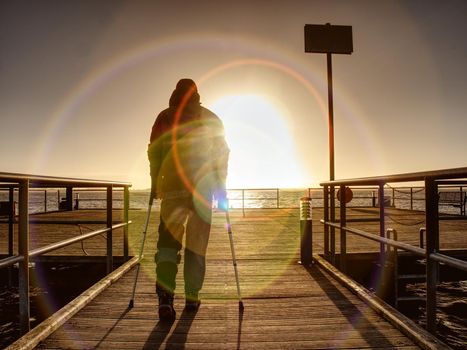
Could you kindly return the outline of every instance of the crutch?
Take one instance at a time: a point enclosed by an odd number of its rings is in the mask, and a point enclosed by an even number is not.
[[[135,293],[137,284],[142,257],[145,243],[147,230],[148,228],[151,210],[154,199],[152,192],[150,195],[147,213],[145,225],[141,241],[141,244],[139,253],[138,264],[137,268],[134,282],[133,286],[132,295],[131,299],[129,303],[129,308],[133,308],[134,304]]]
[[[239,307],[240,311],[243,311],[244,307],[241,295],[237,265],[237,263],[235,253],[233,237],[230,220],[229,216],[228,205],[225,209],[227,226],[227,229],[229,237],[231,251],[232,255],[232,259],[234,268],[236,281],[237,291],[239,302]]]

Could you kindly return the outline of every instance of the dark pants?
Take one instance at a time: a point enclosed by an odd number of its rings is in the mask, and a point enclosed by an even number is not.
[[[185,232],[184,270],[185,292],[186,296],[196,296],[201,289],[204,281],[206,266],[205,259],[210,232],[212,211],[211,206],[211,200],[207,201],[195,201],[192,196],[188,197],[171,199],[163,199],[161,203],[161,207],[159,231],[159,238],[157,244],[157,250],[155,258],[156,265],[157,287],[157,291],[163,290],[170,293],[174,292],[176,286],[175,281],[180,259],[180,251],[183,245],[183,238]]]

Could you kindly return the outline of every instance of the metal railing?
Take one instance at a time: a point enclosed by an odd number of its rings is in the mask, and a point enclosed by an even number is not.
[[[318,208],[324,206],[324,198],[322,195],[322,188],[311,188],[295,189],[265,188],[261,189],[246,188],[242,189],[227,189],[229,200],[233,209],[242,209],[244,215],[246,209],[252,209],[256,208],[267,209],[289,209],[298,208],[299,199],[305,195],[313,199],[313,207]],[[424,211],[425,194],[424,187],[418,186],[406,186],[394,187],[386,184],[384,188],[384,200],[387,205],[401,209]],[[379,187],[375,186],[359,186],[353,193],[353,197],[352,202],[347,205],[350,207],[379,207],[378,197],[379,195]],[[443,183],[439,188],[439,190],[460,193],[465,193],[467,186],[461,184],[457,185]],[[459,204],[444,204],[440,202],[439,204],[444,213],[449,214],[455,214],[454,207],[459,207]],[[464,208],[459,208],[459,214],[463,215]],[[340,203],[336,203],[337,208]]]
[[[266,209],[291,209],[298,208],[299,199],[306,195],[314,200],[314,207],[322,207],[323,197],[321,197],[322,187],[317,188],[309,187],[310,188],[296,189],[266,188],[253,189],[255,188],[231,189],[227,189],[229,200],[233,209],[241,209],[245,217],[245,210],[257,208]],[[358,206],[367,207],[376,205],[375,187],[360,188],[360,192],[354,194],[354,202],[353,206]]]
[[[451,267],[467,271],[467,262],[440,253],[439,228],[438,190],[440,186],[457,184],[462,185],[467,177],[467,167],[442,170],[394,175],[322,182],[324,206],[324,217],[321,221],[324,225],[324,256],[335,266],[336,229],[339,229],[340,249],[340,270],[346,273],[346,236],[348,232],[380,243],[380,258],[383,262],[385,258],[385,246],[404,250],[426,259],[426,296],[427,330],[432,333],[436,333],[436,286],[439,279],[439,263],[443,263]],[[385,185],[390,183],[415,182],[423,181],[425,194],[425,225],[426,236],[425,248],[417,247],[392,239],[386,238],[384,194]],[[357,187],[366,186],[377,186],[379,202],[379,236],[347,225],[345,197],[345,190],[347,186]],[[335,187],[340,189],[340,201],[339,220],[336,220]]]
[[[299,199],[304,196],[312,197],[315,209],[323,206],[322,188],[310,188],[297,189],[268,188],[258,189],[249,188],[237,189],[227,189],[229,200],[233,209],[241,209],[245,214],[245,210],[257,208],[266,209],[291,209],[298,208]],[[394,187],[385,185],[385,202],[391,206],[402,209],[425,211],[423,205],[425,201],[424,188],[419,186],[406,186]],[[62,188],[48,189],[36,189],[31,189],[30,202],[30,213],[43,213],[55,211],[67,206],[66,190]],[[73,209],[105,209],[106,195],[106,189],[92,188],[73,189]],[[378,207],[378,187],[359,187],[353,194],[353,201],[347,205],[351,207]],[[145,209],[149,196],[149,189],[143,197],[140,191],[133,192],[130,209]],[[0,222],[5,222],[5,207],[8,203],[9,189],[0,185]],[[444,204],[440,201],[440,210],[448,214],[455,214],[456,209],[461,216],[466,207],[460,207],[459,203]],[[451,185],[443,183],[439,190],[456,193],[465,194],[467,186],[457,185]],[[113,198],[114,209],[121,208],[123,201],[123,189],[115,189]],[[18,191],[14,188],[13,193],[15,205],[15,213],[17,213],[17,205]]]
[[[113,270],[113,248],[112,231],[119,228],[123,228],[123,258],[128,261],[128,226],[131,222],[129,220],[129,189],[131,183],[70,178],[51,177],[10,173],[0,173],[0,188],[8,188],[10,209],[8,216],[8,257],[0,260],[0,268],[10,267],[18,263],[19,318],[21,335],[27,333],[30,328],[29,268],[31,259],[74,243],[82,241],[106,233],[106,256],[107,274]],[[31,222],[29,215],[29,193],[32,188],[64,188],[66,192],[65,209],[73,210],[72,196],[74,188],[104,188],[106,192],[106,220],[102,222],[107,227],[57,242],[33,250],[29,250],[30,231],[29,226]],[[113,189],[122,189],[124,193],[123,222],[113,225],[113,207],[112,203]],[[13,245],[14,226],[16,220],[18,224],[18,248],[16,256]],[[18,193],[18,212],[17,217],[14,210],[13,193],[16,189]],[[60,224],[66,224],[66,221],[60,221]]]

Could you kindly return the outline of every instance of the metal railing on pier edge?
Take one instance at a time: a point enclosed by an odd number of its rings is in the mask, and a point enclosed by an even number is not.
[[[131,183],[70,178],[51,177],[10,173],[0,173],[0,187],[9,189],[8,240],[8,257],[0,260],[0,268],[5,268],[18,264],[19,317],[21,334],[27,333],[30,329],[29,268],[30,261],[34,258],[74,243],[82,241],[106,233],[106,257],[107,273],[112,272],[113,265],[112,231],[123,227],[123,251],[124,261],[128,260],[128,226],[131,222],[128,215],[129,209],[129,189]],[[73,189],[80,188],[104,188],[106,192],[106,220],[101,222],[107,227],[54,243],[29,251],[30,230],[29,205],[29,191],[34,188],[66,188],[65,210],[73,210]],[[124,193],[123,218],[122,222],[113,225],[113,211],[112,198],[114,189],[123,189]],[[13,248],[14,223],[17,218],[18,225],[18,250],[16,256]],[[18,193],[18,214],[16,219],[14,208],[13,194],[16,189]],[[70,224],[65,221],[60,221],[59,224]]]
[[[385,258],[385,246],[403,250],[426,259],[426,306],[427,330],[434,334],[436,330],[436,288],[439,277],[439,262],[467,272],[467,262],[440,253],[439,242],[439,227],[438,188],[443,185],[467,185],[467,167],[450,169],[384,176],[328,181],[319,184],[323,187],[324,217],[321,221],[324,225],[324,256],[335,266],[335,250],[336,244],[335,229],[339,229],[340,245],[340,270],[346,273],[346,234],[349,233],[381,243],[379,255],[382,262]],[[425,192],[425,209],[426,239],[425,248],[418,247],[385,237],[385,218],[384,185],[391,183],[416,182],[423,181]],[[368,232],[347,226],[345,193],[347,186],[357,187],[364,186],[377,186],[379,203],[379,236]],[[335,190],[336,186],[340,191],[340,201],[339,220],[336,219]]]
[[[240,188],[242,189],[231,188],[227,189],[231,209],[241,209],[245,217],[245,210],[257,208],[266,209],[298,209],[301,196],[307,196],[313,199],[313,208],[324,207],[323,187],[310,187],[299,189],[263,188],[256,189],[252,188]],[[424,211],[424,206],[425,198],[424,187],[418,186],[400,186],[396,187],[386,184],[384,191],[384,204],[397,208]],[[455,214],[455,210],[458,210],[460,215],[465,215],[465,209],[466,183],[451,183],[445,182],[440,190],[450,194],[455,195],[453,199],[447,203],[440,201],[439,205],[445,214]],[[379,207],[378,197],[379,187],[375,186],[359,186],[353,193],[352,201],[348,207]]]

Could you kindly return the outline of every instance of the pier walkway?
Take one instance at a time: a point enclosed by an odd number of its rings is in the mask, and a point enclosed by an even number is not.
[[[243,314],[239,309],[235,280],[224,216],[219,212],[214,215],[213,226],[207,261],[207,274],[202,294],[202,305],[197,313],[185,313],[183,294],[177,294],[175,301],[177,317],[173,324],[163,324],[158,322],[153,258],[155,246],[155,233],[158,223],[157,212],[153,213],[135,300],[134,308],[128,309],[135,272],[134,267],[77,313],[55,332],[37,345],[37,349],[260,349],[286,349],[343,348],[347,349],[380,348],[416,349],[418,346],[351,292],[340,284],[323,269],[315,265],[307,269],[299,264],[299,221],[297,209],[249,210],[244,218],[240,211],[232,211],[231,217],[245,308]],[[144,211],[131,211],[130,218],[134,223],[130,232],[131,255],[137,255],[145,215]],[[313,223],[315,252],[322,252],[322,228],[318,221],[322,213],[315,209]],[[178,276],[177,293],[183,292],[182,270]],[[399,220],[418,220],[412,215]],[[375,243],[371,250],[378,250]],[[357,211],[355,215],[363,215]]]

